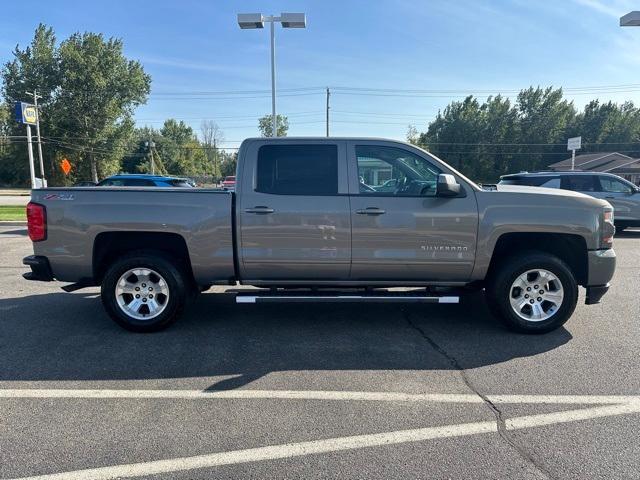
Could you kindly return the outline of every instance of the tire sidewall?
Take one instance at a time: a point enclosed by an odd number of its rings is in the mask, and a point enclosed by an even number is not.
[[[137,332],[151,332],[165,328],[178,317],[184,306],[186,294],[185,284],[182,274],[163,256],[149,254],[133,254],[122,258],[113,264],[104,275],[101,287],[101,296],[104,307],[114,321],[124,328]],[[120,308],[117,302],[115,291],[117,283],[122,275],[127,271],[134,268],[147,268],[155,271],[163,277],[169,289],[169,295],[166,308],[157,316],[148,320],[141,320],[130,317]]]
[[[541,254],[534,253],[515,257],[511,257],[493,279],[493,283],[488,290],[490,306],[507,325],[511,329],[525,333],[545,333],[560,327],[569,319],[576,307],[578,295],[577,283],[569,267],[557,257]],[[511,286],[518,276],[529,270],[542,269],[547,270],[556,275],[562,285],[564,296],[561,306],[549,319],[537,322],[524,320],[514,312],[510,304]]]

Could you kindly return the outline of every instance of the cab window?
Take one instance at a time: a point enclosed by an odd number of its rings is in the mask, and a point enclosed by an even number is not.
[[[441,171],[424,158],[406,150],[394,147],[371,145],[357,145],[356,149],[359,189],[360,195],[391,196],[435,196],[436,192],[437,179]]]

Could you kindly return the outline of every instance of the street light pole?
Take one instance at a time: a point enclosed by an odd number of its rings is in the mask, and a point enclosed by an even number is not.
[[[272,97],[272,136],[277,138],[278,134],[277,126],[276,103],[276,88],[275,55],[275,33],[274,18],[272,15],[270,18],[270,28],[271,60],[271,75]]]
[[[280,22],[283,28],[306,28],[306,17],[304,13],[281,13],[279,17],[273,15],[265,16],[260,13],[237,14],[237,20],[241,29],[259,29],[264,28],[264,22],[270,23],[271,66],[271,82],[272,104],[272,136],[277,137],[276,89],[275,43],[275,23]]]

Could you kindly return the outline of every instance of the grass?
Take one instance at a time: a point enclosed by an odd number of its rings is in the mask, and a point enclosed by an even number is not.
[[[25,206],[4,206],[0,205],[0,221],[26,221],[26,210]]]

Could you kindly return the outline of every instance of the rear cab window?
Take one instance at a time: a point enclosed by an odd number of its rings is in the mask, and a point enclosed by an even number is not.
[[[280,195],[338,195],[338,150],[336,145],[330,144],[306,144],[304,145],[263,145],[258,149],[255,192]]]

